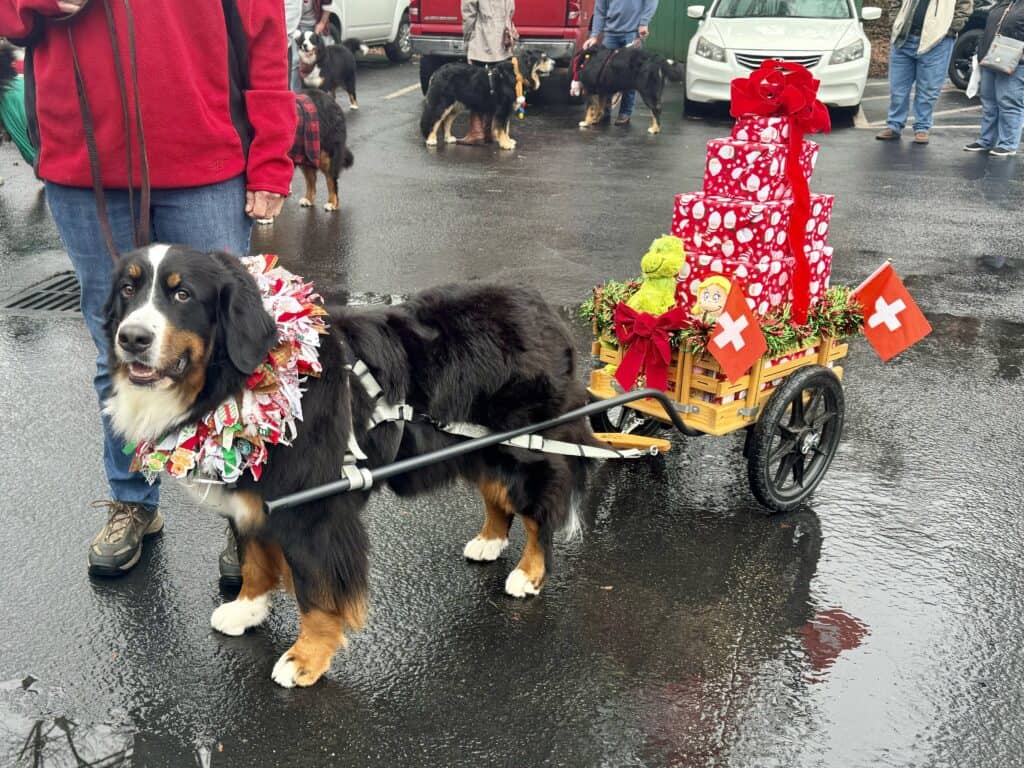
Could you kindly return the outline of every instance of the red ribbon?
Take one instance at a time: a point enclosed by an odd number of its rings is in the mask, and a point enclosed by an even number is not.
[[[616,379],[626,392],[631,390],[641,372],[645,373],[648,386],[660,390],[666,390],[668,383],[668,368],[671,358],[670,332],[681,328],[689,322],[689,314],[686,307],[679,306],[661,315],[639,312],[620,301],[615,310],[614,319],[615,333],[625,352],[615,374]]]
[[[816,98],[820,82],[801,64],[767,59],[748,78],[735,78],[731,84],[731,114],[735,117],[751,114],[763,116],[781,116],[789,118],[790,130],[787,158],[787,176],[792,188],[794,201],[791,211],[788,232],[789,245],[795,260],[793,283],[794,296],[792,317],[797,324],[806,324],[810,301],[810,266],[805,252],[806,224],[810,214],[809,186],[800,164],[804,133],[829,132],[831,127],[828,109]]]

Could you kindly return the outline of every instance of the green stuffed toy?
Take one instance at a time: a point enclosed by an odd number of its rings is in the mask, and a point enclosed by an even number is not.
[[[639,290],[625,302],[632,309],[654,315],[661,315],[676,306],[676,284],[677,276],[685,260],[685,254],[681,239],[675,236],[665,235],[653,241],[648,251],[641,260],[642,284]]]

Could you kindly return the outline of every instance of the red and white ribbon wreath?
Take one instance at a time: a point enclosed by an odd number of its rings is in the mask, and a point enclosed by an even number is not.
[[[197,421],[178,428],[157,440],[126,446],[126,452],[134,452],[132,470],[141,471],[151,484],[164,471],[175,477],[207,482],[233,483],[247,470],[258,481],[268,457],[267,445],[289,445],[297,433],[296,421],[302,420],[302,385],[308,375],[318,376],[322,369],[319,360],[319,336],[327,332],[321,296],[315,294],[311,283],[277,265],[277,256],[259,255],[240,260],[256,280],[262,295],[264,308],[276,321],[278,332],[278,343],[259,367],[249,376],[240,402],[231,397]]]

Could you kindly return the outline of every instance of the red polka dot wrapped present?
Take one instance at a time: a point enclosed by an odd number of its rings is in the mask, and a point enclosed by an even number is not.
[[[825,249],[830,227],[830,222],[834,201],[834,195],[812,194],[810,198],[810,212],[806,226],[807,238],[805,247],[807,251]]]
[[[751,142],[787,144],[790,136],[791,119],[787,116],[765,116],[749,114],[740,117],[736,120],[731,134],[733,139],[743,142]]]
[[[707,155],[704,179],[704,192],[710,195],[760,202],[791,199],[792,188],[787,176],[787,164],[788,146],[781,144],[739,141],[731,138],[709,140],[707,147]],[[819,148],[815,142],[804,141],[800,157],[800,165],[804,176],[809,180],[813,172]]]
[[[687,253],[687,260],[680,273],[677,285],[677,302],[691,308],[697,300],[698,287],[702,281],[714,275],[723,275],[730,278],[743,289],[748,305],[752,311],[762,316],[775,307],[792,301],[792,278],[794,261],[792,257],[773,259],[766,257],[754,262],[737,259],[731,259],[706,253]]]
[[[807,253],[810,270],[810,277],[809,288],[812,305],[820,299],[829,288],[833,253],[833,247],[825,246],[819,249],[809,249]]]
[[[782,258],[789,255],[787,240],[787,228],[792,201],[784,200],[762,203],[706,195],[700,192],[677,195],[671,233],[682,239],[687,252],[715,252],[727,259],[758,261],[761,257]]]

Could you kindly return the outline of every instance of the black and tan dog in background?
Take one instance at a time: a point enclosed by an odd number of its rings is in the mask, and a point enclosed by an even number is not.
[[[421,132],[428,146],[437,146],[439,131],[443,132],[444,143],[455,143],[456,139],[452,133],[452,124],[462,110],[466,109],[481,116],[485,124],[491,126],[490,134],[503,150],[515,149],[516,141],[509,136],[509,121],[516,108],[516,80],[521,80],[523,92],[538,90],[541,85],[540,79],[554,71],[554,61],[545,54],[533,51],[523,51],[513,60],[485,66],[479,66],[466,63],[451,63],[440,68],[431,77],[421,117]]]
[[[341,108],[331,95],[321,90],[307,89],[296,95],[296,102],[298,118],[295,139],[290,155],[295,165],[301,169],[305,180],[306,194],[298,201],[301,207],[312,207],[316,202],[317,172],[322,173],[326,181],[328,198],[324,206],[325,211],[334,211],[339,209],[338,181],[341,171],[352,166],[355,158],[347,146],[347,129],[345,117]]]
[[[356,64],[355,53],[360,52],[366,55],[370,49],[359,40],[354,38],[346,39],[340,44],[328,44],[324,38],[315,32],[309,31],[297,31],[292,35],[298,50],[300,76],[305,87],[326,91],[335,99],[337,89],[342,86],[348,95],[351,109],[359,110],[356,94]]]
[[[519,287],[475,285],[434,288],[393,307],[347,309],[328,305],[329,331],[320,341],[321,376],[308,378],[302,403],[302,421],[292,446],[269,446],[269,458],[258,483],[247,474],[232,485],[212,485],[205,500],[228,518],[240,541],[243,583],[237,599],[217,607],[210,620],[214,630],[236,636],[267,620],[272,592],[281,584],[295,595],[301,616],[298,637],[273,668],[272,678],[283,687],[312,685],[323,675],[348,631],[359,630],[366,618],[369,545],[361,514],[370,492],[346,493],[265,515],[262,501],[339,479],[352,434],[368,458],[363,466],[372,468],[450,446],[463,439],[438,429],[435,424],[471,423],[500,432],[552,418],[587,403],[587,392],[577,378],[573,339],[565,323],[537,292]],[[154,440],[204,415],[230,397],[241,398],[249,375],[278,343],[277,327],[264,308],[255,280],[234,256],[165,245],[153,245],[124,255],[115,269],[105,326],[110,346],[113,393],[104,406],[115,431],[130,441]],[[589,459],[496,446],[389,479],[386,484],[401,497],[421,493],[464,479],[480,488],[484,510],[484,527],[459,552],[469,560],[489,562],[500,558],[516,517],[525,529],[525,549],[505,582],[505,593],[518,598],[538,594],[550,569],[553,534],[579,529],[578,506],[585,488]],[[351,366],[357,359],[366,364],[390,404],[407,403],[420,418],[404,423],[369,424],[376,404]],[[552,439],[599,446],[585,418],[545,432]]]
[[[633,46],[613,50],[598,46],[579,51],[574,57],[573,68],[588,99],[586,113],[578,127],[584,128],[596,125],[604,118],[611,98],[615,93],[636,90],[652,113],[652,122],[647,132],[651,134],[660,133],[661,100],[665,79],[680,83],[685,75],[680,64],[655,53]]]

